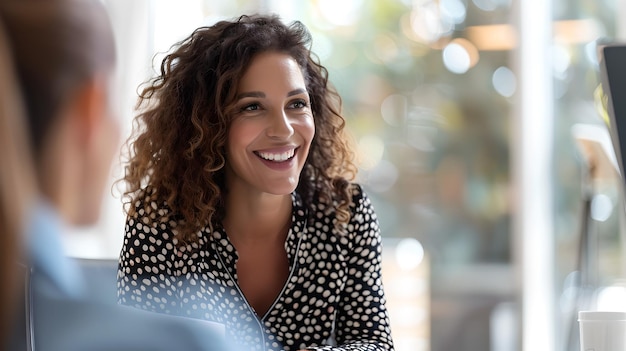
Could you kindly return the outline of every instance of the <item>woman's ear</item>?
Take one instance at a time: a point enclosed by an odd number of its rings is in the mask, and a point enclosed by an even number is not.
[[[75,208],[75,223],[88,225],[94,223],[98,218],[106,184],[111,177],[110,170],[113,157],[118,149],[119,135],[119,126],[111,111],[109,95],[109,82],[106,76],[96,76],[81,86],[75,97],[69,118],[67,122],[71,124],[72,136],[75,140],[72,146],[77,149],[70,153],[75,155],[76,185],[77,202],[79,206]]]
[[[74,126],[78,141],[86,147],[89,142],[98,132],[99,126],[105,118],[109,118],[108,113],[108,96],[107,87],[102,78],[96,76],[84,82],[70,99],[68,109],[69,107],[71,121],[67,121]]]

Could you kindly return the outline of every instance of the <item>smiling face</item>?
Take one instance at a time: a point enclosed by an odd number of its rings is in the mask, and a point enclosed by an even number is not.
[[[310,100],[300,67],[292,57],[286,54],[275,52],[267,52],[255,56],[239,83],[237,94],[236,108],[228,136],[226,178],[230,189],[237,187],[246,191],[282,195],[288,194],[294,191],[298,184],[299,177],[305,163],[315,131],[314,121],[310,106]]]

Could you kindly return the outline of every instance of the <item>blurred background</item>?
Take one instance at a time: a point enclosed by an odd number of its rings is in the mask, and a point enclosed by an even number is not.
[[[314,0],[299,1],[281,0],[103,0],[110,12],[118,42],[119,59],[117,89],[118,113],[125,136],[129,135],[139,85],[153,75],[166,50],[200,26],[254,12],[275,12],[287,21],[300,20],[313,32],[313,47],[343,98],[348,127],[358,146],[360,172],[358,181],[364,185],[377,210],[384,239],[384,277],[397,351],[578,350],[576,310],[597,308],[626,310],[622,184],[608,160],[613,155],[597,89],[600,84],[598,44],[625,39],[626,4],[617,0]],[[65,242],[69,255],[92,258],[116,258],[121,248],[125,222],[118,190],[113,186],[98,226],[76,229],[67,235]],[[120,164],[112,169],[111,184],[122,175]],[[603,167],[589,167],[590,161]]]

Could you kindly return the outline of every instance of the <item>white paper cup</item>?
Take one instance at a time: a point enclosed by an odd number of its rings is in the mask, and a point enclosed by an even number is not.
[[[580,332],[580,351],[626,351],[626,312],[594,311],[579,311],[578,317]]]

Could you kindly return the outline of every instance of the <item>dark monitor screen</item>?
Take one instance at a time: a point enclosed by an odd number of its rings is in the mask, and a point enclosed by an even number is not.
[[[600,55],[600,64],[602,88],[607,98],[607,109],[609,121],[609,129],[620,173],[620,178],[624,181],[624,158],[626,155],[626,44],[612,44],[601,47]]]

